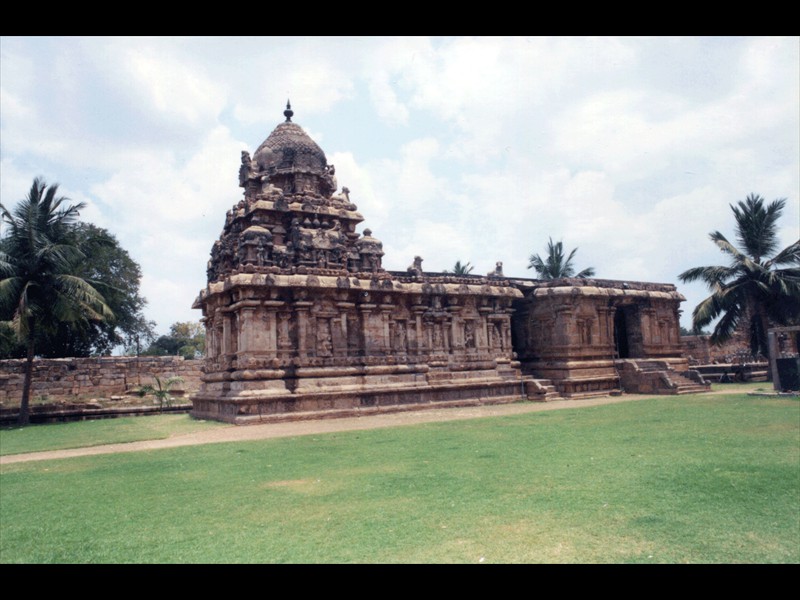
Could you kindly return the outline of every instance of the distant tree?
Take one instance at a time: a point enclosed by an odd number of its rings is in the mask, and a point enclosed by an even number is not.
[[[115,236],[106,230],[89,223],[78,223],[68,231],[71,242],[80,249],[85,258],[80,262],[76,274],[88,281],[102,294],[107,304],[114,314],[114,319],[76,323],[60,323],[54,332],[43,333],[37,343],[41,356],[53,358],[110,354],[115,347],[124,346],[130,350],[136,349],[137,340],[140,346],[147,347],[156,337],[154,329],[155,323],[146,319],[142,312],[147,303],[139,292],[141,268],[120,245]]]
[[[738,328],[744,327],[749,334],[751,351],[754,355],[758,353],[769,356],[766,332],[771,321],[778,325],[800,323],[800,240],[776,253],[778,246],[777,222],[785,206],[786,199],[778,199],[765,206],[765,199],[752,193],[744,200],[730,206],[736,222],[736,238],[742,250],[736,248],[718,230],[709,234],[710,238],[730,260],[729,266],[712,266],[692,268],[680,274],[679,279],[684,282],[704,281],[712,293],[693,310],[693,324],[695,329],[706,326],[719,317],[711,335],[711,342],[717,344],[727,341]]]
[[[467,275],[471,273],[474,268],[469,262],[462,264],[460,260],[457,260],[452,270],[446,270],[443,272],[456,275]]]
[[[61,323],[80,323],[113,318],[113,314],[100,293],[87,281],[78,275],[80,263],[86,257],[70,235],[70,230],[78,220],[83,203],[67,206],[68,199],[57,195],[58,185],[49,186],[41,179],[36,177],[26,198],[21,200],[11,212],[0,202],[0,210],[6,231],[0,241],[0,319],[12,329],[17,340],[26,346],[25,374],[18,422],[22,425],[29,423],[29,402],[34,358],[38,333],[55,331]]]
[[[18,340],[14,331],[8,322],[0,322],[0,359],[15,358],[25,358],[26,352],[26,346]]]
[[[705,330],[688,329],[680,325],[680,335],[683,336],[709,335],[709,332]]]
[[[156,322],[151,320],[147,320],[142,314],[137,314],[135,322],[132,326],[131,331],[126,333],[124,339],[125,353],[128,355],[138,356],[157,339],[155,332]]]
[[[199,358],[205,350],[205,330],[202,324],[198,322],[176,322],[171,326],[169,335],[163,335],[154,341],[144,353],[145,355],[162,356],[182,356],[187,359]]]
[[[550,237],[547,248],[547,254],[543,259],[539,254],[530,255],[528,269],[532,268],[536,271],[538,278],[548,280],[568,277],[587,278],[592,277],[596,274],[594,268],[586,268],[575,275],[575,269],[571,263],[578,249],[573,249],[568,256],[564,256],[563,242],[554,243]]]

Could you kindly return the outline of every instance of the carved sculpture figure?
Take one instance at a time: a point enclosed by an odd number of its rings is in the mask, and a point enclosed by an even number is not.
[[[322,184],[320,191],[324,197],[330,197],[338,188],[338,184],[335,175],[335,166],[331,164],[325,167],[322,178]]]
[[[265,175],[260,178],[261,186],[261,193],[267,196],[277,196],[283,194],[283,190],[272,184],[269,175]]]
[[[241,164],[239,172],[239,185],[244,188],[251,174],[252,170],[252,161],[250,155],[248,151],[241,151]]]
[[[504,277],[503,272],[503,265],[502,261],[497,261],[496,266],[494,270],[488,273],[489,278],[490,277]]]
[[[415,256],[412,264],[407,269],[408,273],[413,276],[419,277],[423,275],[422,267],[422,263],[423,259],[419,256]]]
[[[404,322],[397,322],[395,326],[394,348],[400,352],[405,352],[407,348],[406,328]]]
[[[474,326],[471,321],[467,321],[464,326],[464,339],[465,347],[470,348],[475,348]]]

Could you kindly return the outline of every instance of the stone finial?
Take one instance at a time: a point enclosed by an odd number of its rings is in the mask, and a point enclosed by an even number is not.
[[[286,118],[286,122],[291,122],[291,118],[294,114],[291,108],[290,102],[287,98],[287,102],[286,109],[283,113]]]

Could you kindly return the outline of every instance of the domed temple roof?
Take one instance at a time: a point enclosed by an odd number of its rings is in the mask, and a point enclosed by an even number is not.
[[[321,175],[325,172],[327,164],[326,156],[322,150],[299,125],[291,122],[293,111],[287,101],[287,109],[283,112],[287,120],[277,126],[255,152],[253,158],[260,171],[288,170],[296,169]]]

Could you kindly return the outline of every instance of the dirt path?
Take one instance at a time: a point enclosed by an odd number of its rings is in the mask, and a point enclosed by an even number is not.
[[[214,443],[255,440],[401,426],[432,422],[452,421],[494,416],[501,416],[543,411],[594,406],[640,400],[655,397],[646,395],[627,394],[620,396],[612,396],[573,400],[559,400],[543,403],[520,403],[457,408],[429,409],[355,417],[237,426],[233,425],[188,434],[178,435],[165,439],[103,445],[99,446],[11,455],[0,457],[0,465],[31,461],[149,450]]]

